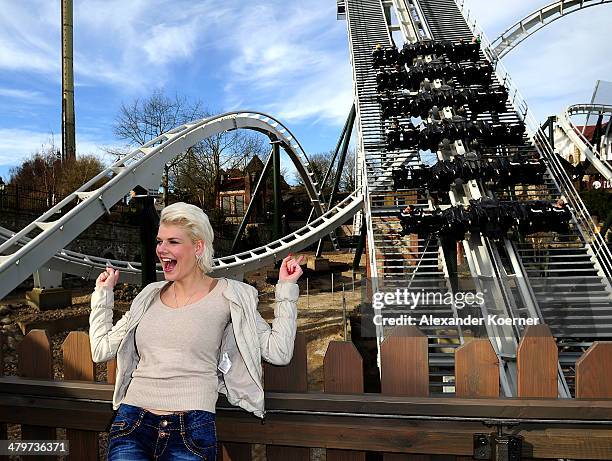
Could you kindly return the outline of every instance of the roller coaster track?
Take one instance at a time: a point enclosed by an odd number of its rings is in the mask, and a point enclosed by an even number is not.
[[[260,247],[251,250],[228,256],[214,259],[214,268],[210,275],[217,277],[222,276],[230,277],[260,268],[286,256],[290,251],[294,252],[299,251],[315,242],[354,215],[362,206],[362,199],[360,191],[355,191],[331,209],[302,228],[277,240]],[[99,273],[109,266],[120,270],[122,282],[140,284],[141,280],[141,264],[137,262],[132,262],[103,258],[62,249],[43,265],[48,269],[79,276],[85,279],[95,279]],[[13,237],[15,233],[0,226],[0,242],[5,242]],[[27,246],[32,240],[24,236],[15,245],[19,248]],[[158,264],[157,274],[159,279],[163,279],[163,272]]]
[[[500,59],[507,54],[515,47],[527,38],[544,27],[559,19],[577,11],[581,11],[589,7],[611,3],[612,0],[561,0],[549,4],[531,13],[507,29],[498,37],[491,42],[491,48],[494,54]]]
[[[535,312],[541,320],[549,325],[554,336],[567,346],[568,351],[585,346],[584,338],[608,338],[612,336],[612,256],[573,184],[507,71],[492,50],[485,33],[466,9],[461,0],[418,0],[429,21],[433,16],[437,26],[432,28],[436,39],[469,39],[474,36],[480,36],[482,40],[482,49],[487,59],[496,65],[495,74],[497,81],[506,87],[513,112],[521,118],[526,125],[531,145],[537,149],[547,166],[544,191],[541,186],[528,187],[527,195],[553,200],[560,198],[568,203],[573,214],[574,222],[568,235],[546,236],[537,239],[523,238],[517,242],[505,241],[512,270],[515,274],[517,286],[522,285],[521,290],[511,289],[516,293],[515,300],[522,300],[524,305],[510,306],[512,316],[521,316],[528,310],[530,317]],[[568,392],[561,366],[573,367],[572,354],[564,353],[560,359],[559,394],[567,396]],[[517,200],[524,199],[509,190],[506,195],[502,194],[498,198]]]
[[[380,0],[346,0],[346,14],[351,63],[352,63],[357,117],[357,170],[360,174],[358,181],[364,192],[364,213],[371,287],[373,292],[388,292],[400,287],[437,292],[450,290],[448,274],[444,255],[438,236],[402,236],[400,223],[397,215],[390,215],[387,211],[397,209],[398,203],[405,203],[408,194],[394,192],[391,179],[391,166],[406,161],[420,163],[418,153],[415,149],[391,153],[385,152],[385,140],[382,128],[383,122],[377,97],[375,73],[371,65],[371,51],[377,43],[387,47],[391,42],[391,35],[385,15],[385,7],[389,7],[390,1],[385,6]],[[423,327],[423,331],[431,338],[430,373],[437,377],[434,392],[440,392],[442,371],[449,363],[447,350],[462,342],[461,328],[453,328],[443,331],[433,327]],[[430,306],[430,315],[437,318],[456,317],[455,305],[438,304]],[[414,5],[407,5],[398,16],[407,28],[412,21],[407,16]],[[375,325],[377,343],[379,347],[385,335],[387,328],[380,325]],[[381,309],[374,308],[374,314],[381,315]],[[385,313],[389,313],[391,308],[387,306]],[[395,0],[392,5],[398,4]]]
[[[137,185],[157,188],[160,182],[161,172],[165,164],[201,140],[220,133],[237,129],[251,129],[268,135],[271,139],[280,141],[303,180],[317,219],[324,219],[323,199],[304,151],[289,129],[272,117],[258,112],[230,112],[180,126],[148,142],[117,161],[0,245],[0,298],[2,298],[22,281],[52,258],[97,219],[105,213]],[[223,259],[219,260],[220,267],[234,264]],[[303,235],[315,229],[310,225],[302,230]],[[245,256],[249,262],[253,255]],[[272,248],[268,248],[273,254],[277,251]],[[24,244],[26,237],[31,239]]]
[[[499,200],[562,199],[568,203],[573,213],[574,220],[568,235],[545,235],[541,251],[532,238],[521,237],[519,241],[502,240],[498,243],[487,238],[463,240],[463,244],[472,280],[479,289],[487,285],[491,294],[482,311],[510,318],[536,317],[547,323],[556,337],[575,339],[612,336],[612,257],[573,185],[507,72],[490,47],[486,37],[466,10],[452,0],[346,0],[345,5],[358,120],[358,160],[361,165],[370,272],[373,292],[393,290],[399,278],[404,287],[418,281],[417,287],[428,290],[443,289],[448,269],[441,241],[434,235],[402,235],[396,212],[408,203],[414,206],[432,206],[427,193],[416,194],[414,190],[395,190],[389,169],[398,165],[419,165],[421,160],[417,149],[387,150],[383,133],[384,124],[376,97],[375,69],[371,67],[371,52],[376,44],[390,45],[390,30],[401,30],[407,43],[415,38],[441,40],[468,40],[477,35],[482,36],[481,62],[487,60],[496,64],[493,87],[505,86],[509,95],[504,112],[498,114],[500,120],[513,123],[524,121],[527,129],[524,148],[537,150],[547,166],[543,185],[524,186],[520,196],[514,188],[498,191]],[[502,364],[502,387],[505,395],[512,395],[516,370],[516,349],[522,328],[486,328]],[[431,354],[443,368],[453,366],[453,357],[448,350],[464,342],[462,329],[426,329]],[[494,194],[471,180],[464,197],[450,193],[451,204]],[[425,306],[434,315],[450,317],[459,315],[455,307]],[[400,27],[390,25],[384,11],[391,3],[396,9]],[[560,371],[559,389],[562,396],[570,394],[563,375]],[[379,346],[387,332],[387,328],[376,326]],[[490,115],[483,113],[477,118],[493,122]],[[462,147],[458,142],[452,151],[460,155]],[[571,300],[571,311],[564,301]],[[582,283],[576,293],[578,277]],[[451,347],[440,347],[441,341]],[[441,368],[429,369],[433,374]]]
[[[595,113],[612,115],[612,106],[608,105],[576,104],[568,107],[557,119],[558,125],[569,139],[585,156],[605,179],[609,181],[612,180],[612,166],[609,161],[600,155],[597,148],[577,129],[571,119],[572,115]]]

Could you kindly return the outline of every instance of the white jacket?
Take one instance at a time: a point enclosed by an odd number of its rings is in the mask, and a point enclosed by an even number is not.
[[[258,293],[255,288],[245,283],[226,278],[227,286],[223,293],[230,306],[231,322],[224,331],[221,344],[219,361],[227,354],[232,366],[224,373],[219,372],[219,391],[225,394],[231,404],[239,406],[261,418],[265,416],[261,358],[275,365],[287,365],[292,357],[296,331],[297,303],[299,288],[296,283],[281,282],[276,285],[275,292],[276,303],[272,327],[258,313]],[[149,284],[134,299],[129,311],[113,326],[114,292],[107,288],[96,288],[92,295],[89,334],[93,362],[105,362],[117,356],[116,379],[113,400],[113,409],[117,409],[124,397],[139,359],[135,345],[135,329],[155,297],[167,282],[163,281]]]

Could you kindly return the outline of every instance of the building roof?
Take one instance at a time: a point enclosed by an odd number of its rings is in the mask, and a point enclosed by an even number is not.
[[[242,190],[244,190],[245,186],[245,182],[244,177],[238,177],[236,178],[231,178],[223,180],[220,185],[220,191],[223,192]]]
[[[263,170],[264,166],[263,162],[262,161],[256,153],[246,166],[245,168],[245,172],[251,173],[252,172],[258,172]]]
[[[584,131],[583,135],[589,140],[591,140],[595,132],[596,126],[597,125],[587,125],[585,129],[584,127]],[[579,133],[582,133],[583,127],[582,125],[578,125],[577,124],[576,129]],[[608,122],[604,123],[602,123],[601,128],[602,132],[605,132],[606,127]]]

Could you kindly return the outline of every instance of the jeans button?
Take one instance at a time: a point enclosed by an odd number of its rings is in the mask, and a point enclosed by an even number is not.
[[[166,420],[162,420],[160,424],[162,428],[163,427],[165,427],[169,424],[168,423]]]

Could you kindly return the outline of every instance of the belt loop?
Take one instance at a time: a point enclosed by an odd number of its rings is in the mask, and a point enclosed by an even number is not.
[[[185,432],[184,415],[183,411],[178,414],[179,416],[179,420],[181,429],[180,430],[181,434],[184,434]]]
[[[142,423],[142,422],[144,418],[145,413],[147,412],[146,409],[142,409],[139,416],[139,424]]]

